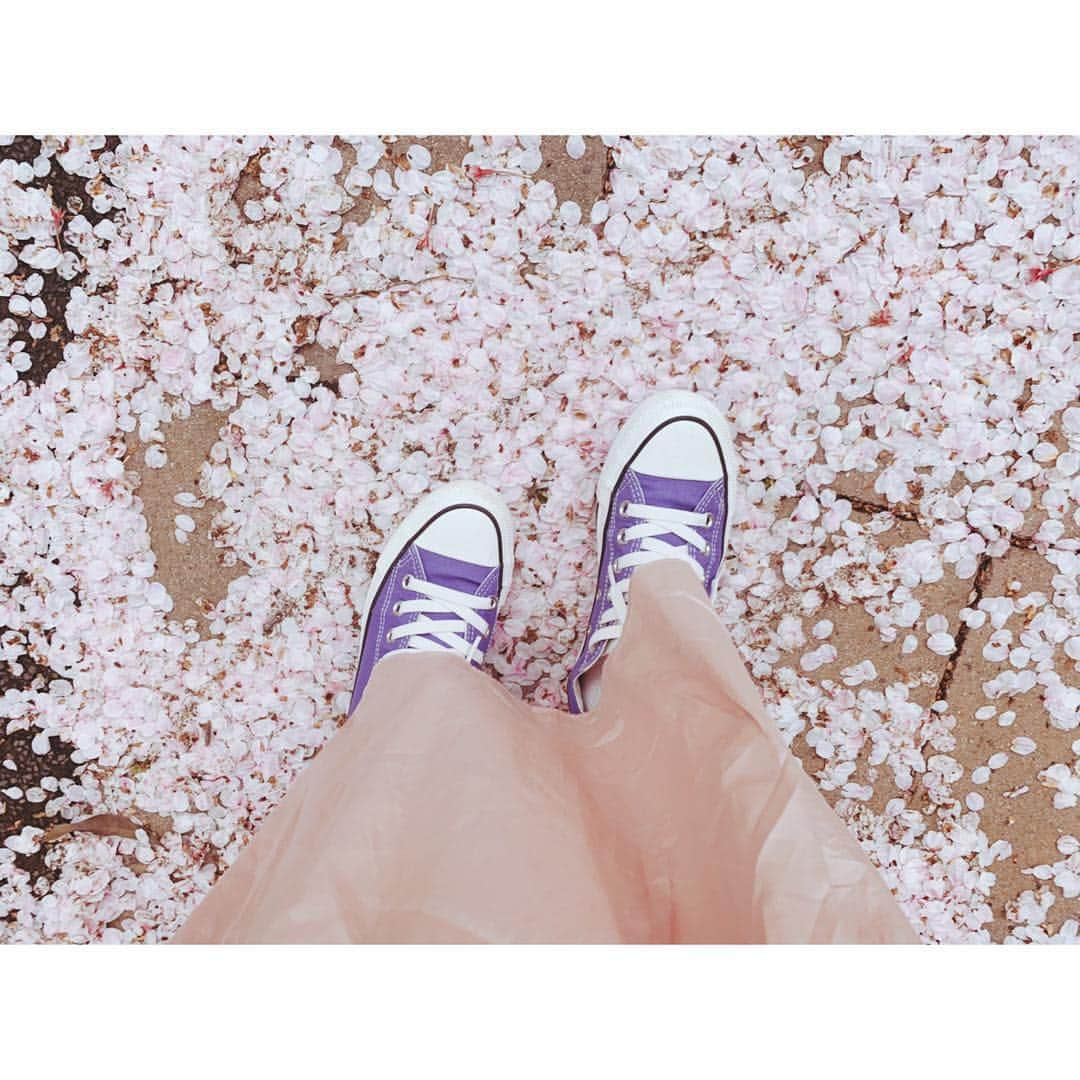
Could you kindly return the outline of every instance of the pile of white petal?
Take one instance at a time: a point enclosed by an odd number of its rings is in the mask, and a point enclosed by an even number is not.
[[[912,627],[911,589],[946,575],[971,579],[983,553],[999,554],[1030,513],[1046,518],[1033,541],[1057,569],[1056,602],[1023,625],[1025,654],[998,691],[1039,693],[1058,728],[1077,728],[1080,609],[1075,513],[1080,485],[1080,143],[1066,139],[831,139],[823,155],[778,140],[606,138],[614,160],[609,194],[587,212],[532,176],[542,161],[538,139],[475,139],[460,168],[431,172],[425,148],[408,149],[409,168],[387,165],[381,139],[350,139],[357,161],[339,184],[342,153],[329,139],[125,139],[105,169],[116,218],[79,234],[84,281],[66,312],[77,339],[41,388],[26,388],[0,328],[0,549],[10,569],[32,574],[37,597],[12,617],[50,633],[50,666],[67,677],[48,694],[12,691],[0,699],[0,721],[68,739],[87,768],[47,800],[70,820],[102,812],[160,815],[161,838],[72,835],[50,849],[55,882],[39,889],[0,849],[0,936],[9,941],[160,941],[172,934],[344,717],[358,652],[356,618],[381,540],[420,493],[448,477],[473,477],[499,488],[517,515],[519,572],[489,665],[500,680],[537,703],[556,704],[586,615],[593,572],[591,505],[596,475],[622,417],[655,387],[690,386],[714,395],[729,414],[740,452],[742,496],[718,605],[786,738],[808,737],[827,764],[818,776],[927,941],[987,940],[994,862],[1010,854],[950,792],[960,774],[943,710],[924,715],[899,684],[884,693],[859,686],[876,674],[852,657],[844,692],[827,697],[803,676],[835,656],[823,626],[805,642],[776,613],[795,598],[810,621],[840,563],[861,568],[886,639]],[[223,501],[217,523],[228,557],[245,565],[204,637],[173,622],[123,461],[124,435],[136,430],[150,452],[139,469],[162,463],[160,425],[210,401],[230,424],[202,474],[198,496]],[[888,568],[865,564],[866,533],[831,486],[840,472],[870,469],[877,499],[912,506],[932,527]],[[30,272],[49,236],[49,206],[5,166],[0,197],[0,238],[0,290],[16,291],[9,274]],[[1075,939],[1075,922],[1046,932],[1055,890],[1077,895],[1076,842],[1069,837],[1060,864],[1031,868],[1036,885],[1010,909],[1013,940]],[[860,752],[907,790],[917,774],[930,809],[893,799],[877,814],[855,773]],[[297,320],[352,368],[332,394],[298,356]],[[1076,805],[1080,763],[1061,762],[1040,790],[1060,807]],[[241,171],[258,152],[265,196],[238,208],[231,198]],[[925,612],[931,651],[950,653],[958,627]],[[69,140],[59,152],[92,176],[93,140]],[[360,225],[341,218],[366,188],[376,210]],[[779,654],[795,642],[805,655],[799,670]],[[976,607],[964,618],[1024,622]],[[41,834],[27,829],[14,850],[35,850]],[[1068,446],[1047,440],[1056,423]]]

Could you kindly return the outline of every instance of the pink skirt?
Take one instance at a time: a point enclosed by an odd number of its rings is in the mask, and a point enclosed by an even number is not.
[[[174,939],[178,943],[358,943],[363,942],[916,943],[917,937],[877,872],[779,737],[735,648],[687,567],[665,561],[635,572],[624,638],[606,662],[600,707],[582,717],[526,705],[457,657],[431,653],[397,654],[380,663],[355,714],[306,770]]]

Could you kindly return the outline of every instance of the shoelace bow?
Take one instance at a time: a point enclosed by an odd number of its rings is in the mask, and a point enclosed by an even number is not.
[[[601,642],[617,640],[622,632],[628,609],[628,597],[631,574],[619,579],[616,575],[625,569],[665,559],[677,559],[689,564],[700,581],[704,582],[706,572],[692,552],[697,551],[707,556],[711,546],[697,530],[711,527],[714,521],[711,513],[687,511],[625,501],[618,508],[619,517],[639,519],[639,523],[619,531],[618,538],[620,543],[642,540],[640,548],[609,563],[607,593],[609,605],[601,616],[598,627],[589,640],[590,649]],[[671,535],[685,542],[685,546],[678,546],[658,538],[663,535]]]
[[[402,588],[420,594],[419,599],[396,602],[393,609],[394,615],[417,614],[419,618],[391,630],[386,636],[388,642],[407,638],[406,648],[418,651],[443,651],[449,648],[471,662],[481,660],[483,652],[479,644],[489,633],[488,623],[476,612],[495,608],[497,602],[496,598],[475,596],[447,586],[443,586],[406,575],[402,582]],[[470,627],[478,631],[478,637],[471,642],[464,636]],[[456,616],[451,619],[444,618],[436,619],[428,617],[433,614]]]

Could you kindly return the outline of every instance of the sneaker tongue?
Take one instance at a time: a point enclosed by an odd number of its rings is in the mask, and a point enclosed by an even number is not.
[[[470,594],[475,594],[481,583],[490,575],[493,568],[483,566],[433,552],[414,544],[416,554],[423,567],[425,579],[429,582],[461,591]],[[453,620],[457,617],[448,611],[428,613],[425,617],[437,622]],[[471,641],[475,636],[475,631],[469,629],[464,635]],[[433,641],[432,635],[422,635]]]
[[[424,568],[426,579],[431,582],[472,594],[491,573],[492,568],[460,560],[430,551],[416,545],[418,556]]]
[[[643,491],[645,501],[648,505],[691,511],[695,509],[713,482],[651,476],[636,470],[632,470]]]
[[[700,481],[652,476],[632,469],[642,490],[645,503],[651,506],[671,508],[693,512],[707,491],[713,484],[709,481]],[[660,541],[676,547],[686,547],[685,541],[670,533],[665,533],[657,537]]]

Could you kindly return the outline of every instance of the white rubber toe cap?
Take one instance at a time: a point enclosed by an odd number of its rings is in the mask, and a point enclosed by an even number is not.
[[[458,507],[440,514],[416,537],[416,544],[427,551],[482,566],[494,567],[500,564],[499,536],[492,518],[487,513],[467,507]]]
[[[702,423],[688,419],[667,423],[648,439],[633,461],[633,470],[653,476],[698,481],[715,481],[724,475],[723,465],[715,437]]]

